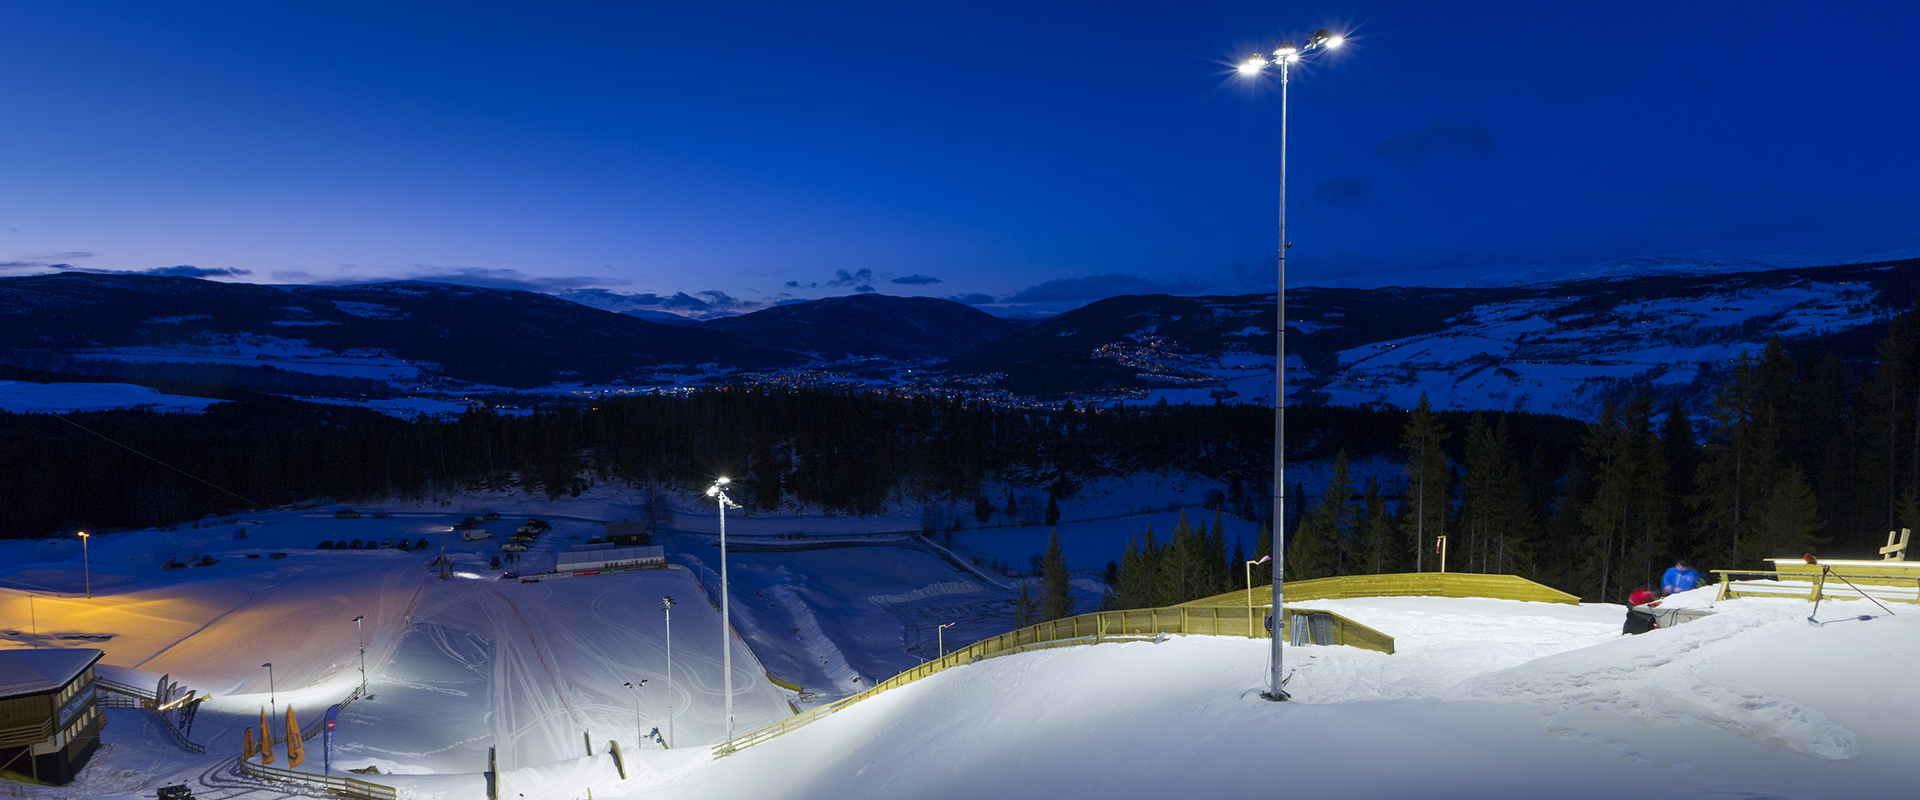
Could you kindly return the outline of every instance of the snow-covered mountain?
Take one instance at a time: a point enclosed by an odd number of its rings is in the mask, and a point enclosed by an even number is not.
[[[1741,271],[1691,270],[1668,262],[1601,265],[1585,278],[1529,286],[1353,289],[1311,287],[1288,291],[1289,398],[1293,403],[1412,406],[1424,391],[1439,408],[1522,410],[1585,417],[1606,401],[1643,389],[1697,401],[1719,385],[1741,352],[1756,353],[1776,334],[1798,353],[1828,351],[1855,369],[1870,366],[1883,323],[1912,304],[1920,288],[1920,260],[1887,263]],[[1274,310],[1271,295],[1224,297],[1122,297],[1096,302],[954,359],[943,366],[951,374],[1022,394],[1133,402],[1226,400],[1270,403]]]

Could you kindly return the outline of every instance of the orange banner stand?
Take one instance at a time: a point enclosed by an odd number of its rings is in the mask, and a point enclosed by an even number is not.
[[[255,742],[252,728],[243,728],[243,751],[242,760],[254,757],[259,751]]]
[[[288,764],[288,768],[296,768],[304,762],[304,749],[299,727],[296,718],[294,708],[290,705],[286,713],[286,741]]]
[[[262,744],[261,749],[262,764],[272,764],[274,760],[274,750],[271,731],[266,710],[262,708],[261,713],[260,727]]]

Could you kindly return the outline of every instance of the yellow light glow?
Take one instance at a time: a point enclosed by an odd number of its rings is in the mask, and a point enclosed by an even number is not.
[[[729,478],[725,477],[720,477],[717,481],[718,484],[723,486],[729,483]]]

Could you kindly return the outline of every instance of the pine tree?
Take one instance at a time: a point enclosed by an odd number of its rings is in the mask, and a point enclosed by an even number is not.
[[[1045,511],[1045,524],[1049,526],[1053,526],[1058,524],[1060,517],[1060,512],[1056,496],[1050,493]]]
[[[1038,614],[1027,583],[1022,582],[1019,596],[1014,604],[1014,628],[1019,629],[1035,624],[1038,620]]]
[[[1042,569],[1045,593],[1042,599],[1043,605],[1044,621],[1052,621],[1072,615],[1074,602],[1071,593],[1070,577],[1057,530],[1051,532],[1048,546],[1043,558]]]
[[[1449,435],[1444,424],[1432,410],[1427,396],[1423,391],[1403,433],[1401,448],[1409,459],[1405,469],[1410,481],[1401,502],[1403,529],[1412,542],[1415,571],[1424,571],[1424,554],[1432,545],[1433,537],[1445,534],[1450,502],[1449,470],[1443,444]]]
[[[1821,525],[1814,495],[1801,467],[1793,463],[1786,468],[1781,479],[1777,481],[1757,522],[1753,551],[1756,558],[1790,558],[1809,551],[1819,542],[1815,535]]]

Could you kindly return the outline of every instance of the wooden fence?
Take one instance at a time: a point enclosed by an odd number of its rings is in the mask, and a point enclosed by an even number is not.
[[[1570,604],[1579,604],[1579,597],[1517,576],[1500,574],[1425,572],[1343,576],[1286,582],[1284,589],[1286,602],[1389,596],[1415,596],[1469,598],[1473,597]],[[1250,600],[1255,609],[1271,605],[1271,593],[1263,583],[1248,590],[1237,590],[1181,604],[1186,607],[1245,606]]]
[[[256,779],[299,783],[319,787],[333,793],[368,800],[397,800],[398,793],[395,788],[349,777],[321,775],[253,763],[241,758],[237,763],[243,773]]]
[[[1040,649],[1153,639],[1170,634],[1269,638],[1263,608],[1209,607],[1173,607],[1097,612],[1042,623],[981,640],[907,670],[860,693],[795,715],[766,727],[713,746],[714,756],[724,756],[799,728],[864,699],[957,666],[989,658]],[[1283,631],[1296,615],[1322,616],[1332,621],[1332,643],[1393,654],[1395,644],[1390,636],[1331,612],[1288,606],[1281,623]]]
[[[1809,564],[1802,559],[1768,559],[1776,565],[1773,571],[1712,570],[1721,577],[1717,597],[1718,601],[1746,596],[1801,597],[1813,602],[1824,598],[1841,600],[1867,598],[1920,604],[1920,563],[1893,560],[1873,561],[1838,560]],[[1823,575],[1822,566],[1831,567],[1832,572]],[[1745,576],[1751,579],[1741,580],[1734,576]]]

